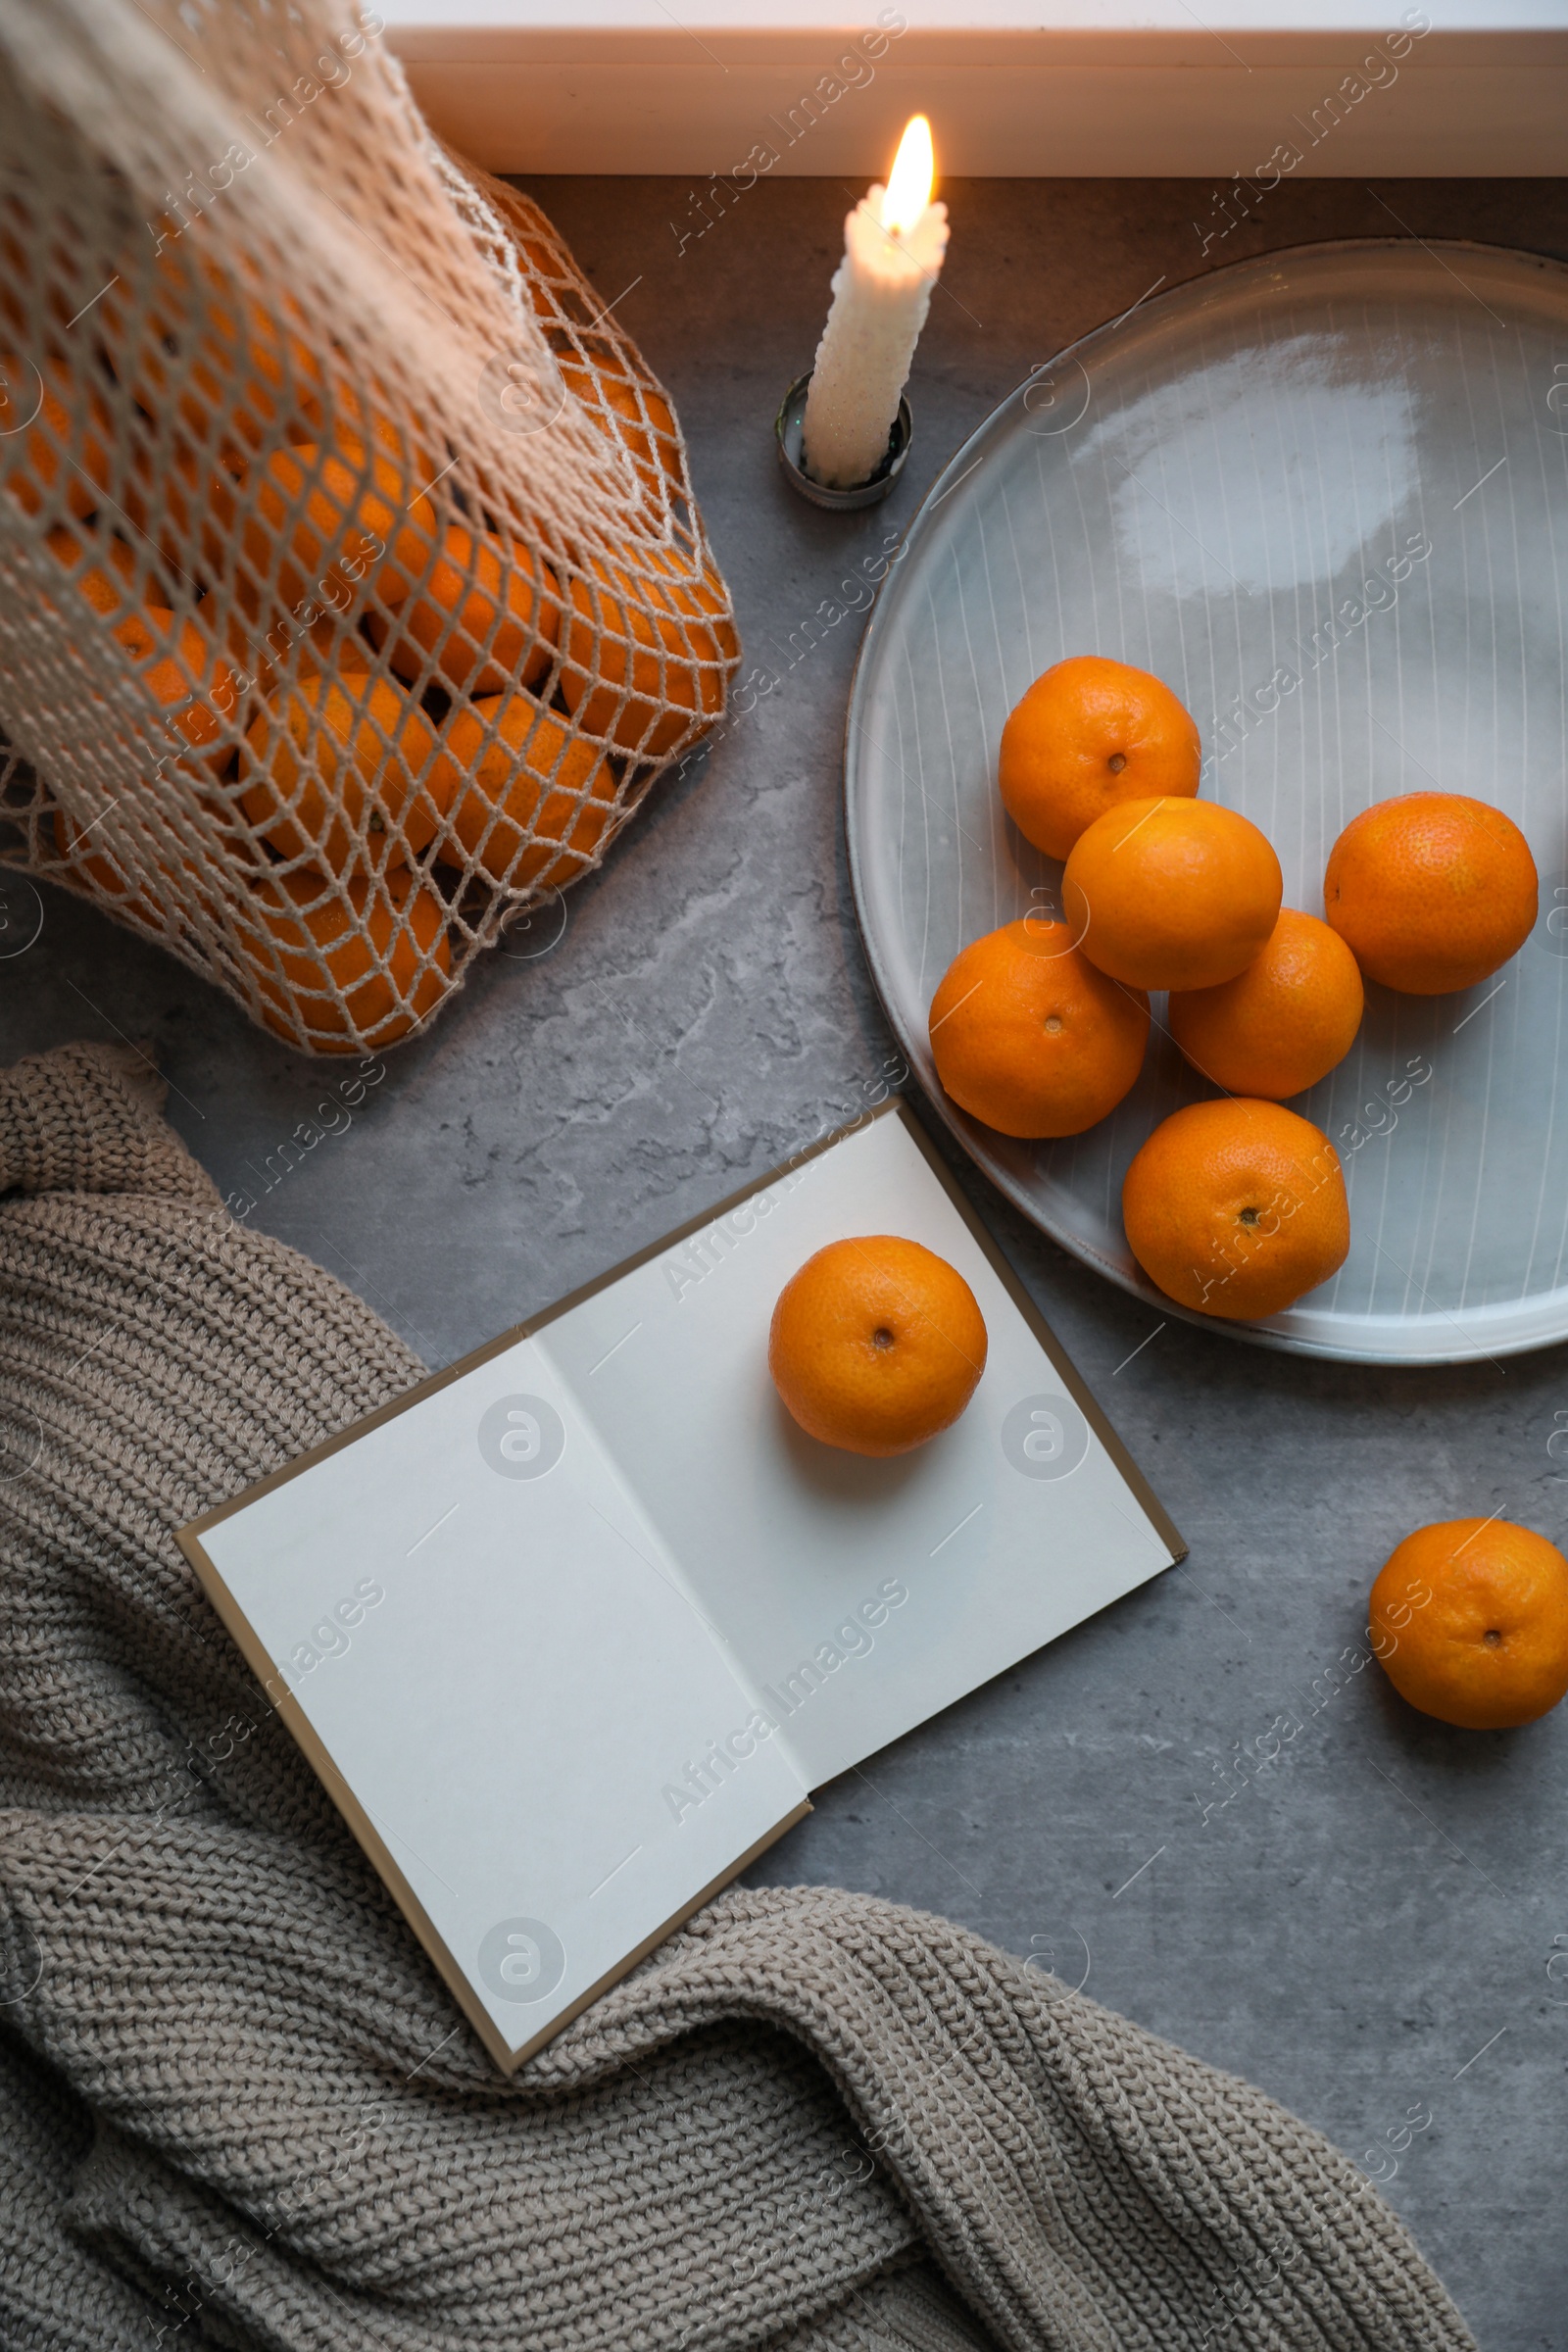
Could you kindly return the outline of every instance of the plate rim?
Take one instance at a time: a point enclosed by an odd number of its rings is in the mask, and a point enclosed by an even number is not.
[[[1447,1319],[1465,1334],[1459,1344],[1429,1350],[1353,1347],[1283,1327],[1280,1318],[1246,1320],[1205,1315],[1161,1293],[1141,1271],[1131,1277],[1085,1239],[1047,1221],[1039,1206],[968,1131],[977,1126],[941,1089],[918,1080],[921,1094],[970,1163],[1037,1232],[1130,1298],[1169,1318],[1277,1352],[1347,1364],[1415,1368],[1482,1361],[1536,1351],[1568,1341],[1568,1284],[1544,1296],[1565,1301],[1557,1327],[1491,1340],[1472,1328],[1476,1318],[1519,1312],[1516,1302],[1466,1310],[1470,1321],[1461,1326],[1443,1309],[1398,1321],[1415,1334],[1427,1323]],[[1063,345],[1006,391],[953,453],[910,514],[883,578],[891,579],[938,504],[956,487],[977,446],[995,430],[1026,385],[1117,331],[1135,310],[1159,310],[1191,294],[1191,289],[1278,265],[1361,252],[1464,253],[1518,263],[1568,283],[1568,261],[1523,248],[1465,238],[1422,238],[1407,234],[1313,240],[1241,258],[1210,270],[1197,270]],[[878,638],[884,596],[880,586],[859,634],[845,710],[842,757],[842,822],[855,915],[864,959],[882,1013],[914,1077],[917,1051],[893,1004],[868,922],[855,817],[854,743],[865,687],[868,653]]]

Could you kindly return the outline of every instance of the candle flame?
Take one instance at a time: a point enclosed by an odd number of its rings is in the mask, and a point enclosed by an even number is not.
[[[929,120],[921,113],[910,119],[904,131],[890,176],[882,207],[882,226],[891,236],[903,236],[914,228],[929,204],[935,173],[933,143]]]

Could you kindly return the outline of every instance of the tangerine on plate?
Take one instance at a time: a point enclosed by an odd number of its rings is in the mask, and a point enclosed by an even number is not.
[[[453,813],[452,828],[458,842],[485,880],[512,888],[554,883],[583,869],[600,844],[612,812],[617,778],[595,745],[569,734],[563,722],[529,695],[520,693],[478,699],[453,716],[446,741],[453,762],[466,780]],[[483,739],[491,724],[496,731],[487,745]]]
[[[1171,993],[1168,1008],[1169,1030],[1183,1056],[1214,1084],[1231,1094],[1280,1100],[1304,1092],[1340,1063],[1353,1044],[1365,1005],[1360,970],[1345,942],[1323,921],[1293,908],[1282,908],[1273,932],[1256,957],[1236,977],[1208,988]]]
[[[1063,912],[1086,956],[1110,977],[1139,988],[1184,990],[1211,987],[1242,972],[1268,941],[1279,915],[1284,884],[1278,859],[1266,837],[1246,818],[1213,803],[1164,796],[1121,804],[1093,821],[1068,856],[1062,878]]]
[[[240,808],[268,844],[285,858],[311,857],[336,875],[360,861],[368,843],[372,865],[403,866],[431,841],[458,789],[459,773],[418,707],[397,684],[347,668],[335,676],[308,673],[268,697],[246,732]]]
[[[647,758],[659,758],[684,734],[693,718],[716,711],[722,702],[725,671],[740,650],[716,574],[685,571],[665,553],[650,549],[643,560],[656,577],[645,579],[590,557],[593,581],[573,576],[562,689],[569,710],[585,730]],[[596,627],[599,634],[598,676],[591,674]]]
[[[1531,1722],[1553,1708],[1568,1691],[1568,1559],[1545,1538],[1512,1522],[1469,1518],[1435,1523],[1417,1530],[1396,1546],[1375,1580],[1370,1595],[1369,1632],[1387,1637],[1393,1646],[1379,1654],[1389,1680],[1417,1710],[1463,1729],[1505,1729]]]
[[[929,1017],[932,1050],[942,1086],[959,1106],[1001,1132],[1023,1140],[1079,1134],[1108,1114],[1133,1087],[1143,1063],[1151,1017],[1147,995],[1106,978],[1077,950],[1067,926],[1031,917],[1016,920],[972,942],[954,959],[933,997]]]
[[[1326,918],[1351,949],[1365,976],[1403,993],[1433,995],[1465,989],[1488,977],[1519,951],[1536,923],[1539,875],[1523,832],[1498,808],[1462,795],[1426,790],[1378,803],[1350,820],[1330,852],[1324,885]]]
[[[451,966],[445,906],[437,895],[405,870],[376,879],[357,873],[345,884],[348,906],[325,872],[306,868],[254,883],[250,896],[263,927],[258,933],[241,926],[242,951],[255,973],[267,1025],[290,1042],[296,1042],[293,1014],[303,1026],[316,1052],[359,1051],[348,1031],[352,1022],[373,1046],[388,1045],[406,1036],[443,998]],[[345,1000],[341,1008],[330,993],[334,984]],[[364,923],[368,939],[355,926]]]
[[[785,1286],[773,1310],[768,1343],[768,1368],[784,1404],[801,1428],[823,1443],[862,1455],[889,1456],[911,1450],[950,1427],[963,1412],[985,1368],[988,1343],[984,1318],[967,1281],[947,1261],[915,1241],[883,1235],[838,1241],[812,1254]]]
[[[1349,1215],[1340,1161],[1331,1143],[1316,1126],[1275,1102],[1242,1099],[1192,1103],[1163,1120],[1132,1160],[1122,1187],[1123,1220],[1132,1253],[1152,1282],[1179,1304],[1226,1319],[1245,1320],[1276,1315],[1334,1274],[1348,1254]]]
[[[503,578],[504,544],[493,536],[451,523],[442,534],[442,549],[422,588],[400,608],[388,655],[389,665],[411,685],[422,676],[428,656],[434,655],[434,671],[450,685],[475,696],[499,695],[516,682],[533,683],[549,669],[559,638],[562,617],[559,586],[551,570],[540,562],[537,588],[526,549],[514,548],[510,572]],[[381,615],[372,615],[371,626],[379,644],[391,633]]]
[[[1113,806],[1153,796],[1192,797],[1199,791],[1201,751],[1197,726],[1183,705],[1162,681],[1143,669],[1101,656],[1076,656],[1058,662],[1037,678],[1014,708],[1002,730],[998,782],[1004,807],[1027,840],[1053,858],[1065,858],[1085,829]]]

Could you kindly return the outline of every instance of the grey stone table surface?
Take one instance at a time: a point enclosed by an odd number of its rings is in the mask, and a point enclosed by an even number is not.
[[[1271,1353],[1173,1321],[1152,1344],[1150,1311],[1056,1250],[965,1170],[970,1193],[1192,1544],[1190,1560],[838,1783],[754,1874],[769,1882],[832,1882],[947,1913],[1288,2102],[1382,2179],[1490,2352],[1537,2352],[1568,2343],[1568,2235],[1561,2227],[1568,2139],[1568,1709],[1515,1736],[1453,1733],[1405,1709],[1376,1669],[1346,1670],[1371,1578],[1397,1538],[1427,1519],[1498,1512],[1562,1540],[1568,1495],[1547,1440],[1568,1418],[1565,1350],[1448,1370],[1358,1370]],[[685,182],[609,178],[528,182],[676,398],[711,540],[735,594],[748,659],[779,683],[680,779],[663,784],[603,871],[570,894],[565,931],[546,956],[490,957],[430,1035],[397,1055],[355,1114],[285,1171],[277,1151],[340,1073],[288,1053],[174,963],[52,888],[37,945],[0,967],[0,1048],[8,1057],[78,1036],[150,1040],[181,1133],[221,1184],[260,1194],[253,1218],[356,1285],[434,1366],[450,1360],[712,1203],[853,1111],[891,1050],[858,942],[841,825],[841,732],[858,621],[807,631],[851,566],[907,518],[946,458],[1028,368],[1147,292],[1246,255],[1327,237],[1410,232],[1568,253],[1568,183],[1285,181],[1244,219],[1207,184],[1105,179],[951,184],[952,254],[910,381],[916,444],[892,503],[861,516],[822,515],[792,495],[776,467],[770,422],[784,384],[810,362],[852,191],[832,179],[760,180],[721,215]],[[1226,1770],[1284,1715],[1302,1727],[1267,1772]]]

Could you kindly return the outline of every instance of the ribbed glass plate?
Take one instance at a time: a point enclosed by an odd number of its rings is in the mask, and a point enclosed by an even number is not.
[[[1339,1147],[1350,1195],[1353,1245],[1337,1278],[1267,1323],[1218,1326],[1273,1347],[1376,1361],[1446,1361],[1517,1351],[1568,1337],[1568,762],[1564,597],[1568,558],[1568,269],[1523,253],[1400,241],[1316,247],[1266,257],[1146,301],[1019,387],[956,456],[919,512],[866,629],[849,713],[845,782],[851,871],[871,970],[901,1044],[957,1138],[999,1188],[1058,1243],[1169,1316],[1182,1312],[1145,1281],[1126,1249],[1118,1198],[1127,1163],[1160,1117],[1212,1091],[1183,1063],[1158,1023],[1141,1082],[1110,1119],[1077,1140],[1018,1145],[970,1120],[941,1095],[928,1047],[927,1005],[958,947],[1035,906],[1054,908],[1059,868],[1030,849],[1003,813],[995,783],[1001,726],[1031,679],[1063,655],[1098,651],[1154,670],[1191,708],[1204,740],[1203,793],[1258,822],[1281,856],[1288,903],[1319,914],[1327,850],[1352,814],[1387,796],[1441,787],[1497,804],[1525,829],[1542,875],[1542,917],[1519,957],[1470,993],[1422,1001],[1370,987],[1362,1035],[1346,1063],[1294,1104]]]

